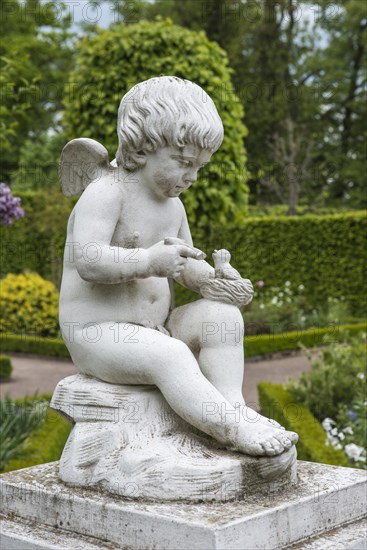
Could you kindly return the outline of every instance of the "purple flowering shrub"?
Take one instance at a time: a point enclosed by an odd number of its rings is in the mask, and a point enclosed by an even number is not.
[[[14,197],[8,185],[4,183],[0,183],[0,223],[6,226],[11,226],[14,220],[24,217],[25,214],[23,209],[20,206],[22,200],[18,197]]]

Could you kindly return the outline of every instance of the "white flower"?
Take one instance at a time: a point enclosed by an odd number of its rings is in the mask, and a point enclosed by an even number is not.
[[[365,460],[364,456],[365,452],[363,448],[353,443],[351,443],[346,445],[344,449],[348,457],[354,460],[355,462]]]
[[[322,426],[326,432],[329,432],[334,425],[335,425],[335,421],[328,417],[322,421]]]
[[[345,438],[345,436],[343,432],[339,432],[338,435],[339,440],[343,441]]]
[[[340,450],[342,449],[342,446],[339,441],[335,438],[331,438],[330,440],[331,444],[335,449]]]
[[[283,291],[282,293],[281,291],[279,294],[279,297],[283,297],[284,295]]]
[[[286,281],[285,283],[285,287],[286,285],[287,287],[290,286],[291,282],[290,284],[290,281]]]
[[[260,309],[264,309],[265,306],[262,302],[259,306]]]
[[[278,301],[278,300],[277,296],[274,296],[271,301],[272,306],[273,305],[277,305]]]
[[[362,380],[364,380],[365,376],[364,373],[360,372],[362,373],[358,373],[357,375],[357,379],[358,378]]]
[[[298,286],[299,291],[300,290],[304,290],[304,288],[305,288],[303,284],[302,284]]]
[[[336,436],[338,435],[338,431],[336,427],[334,428],[332,428],[330,432],[330,433],[332,436]]]
[[[343,430],[345,434],[349,435],[353,435],[354,434],[353,430],[351,426],[347,426],[347,427],[343,429],[345,430]]]

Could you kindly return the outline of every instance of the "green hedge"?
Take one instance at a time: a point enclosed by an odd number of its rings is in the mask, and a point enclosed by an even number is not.
[[[266,287],[281,286],[288,280],[294,285],[304,284],[306,296],[316,308],[325,302],[329,296],[337,298],[343,295],[354,314],[365,315],[367,303],[367,294],[364,290],[366,270],[365,252],[367,248],[367,216],[365,212],[352,212],[347,214],[322,216],[312,215],[285,217],[253,218],[244,221],[236,227],[223,227],[213,228],[210,235],[196,235],[195,246],[203,247],[208,254],[215,248],[228,248],[232,254],[232,263],[242,275],[251,279],[254,283],[258,280],[264,280]]]
[[[274,335],[262,335],[246,337],[244,341],[246,357],[250,357],[269,354],[281,351],[295,350],[299,349],[300,343],[309,348],[316,347],[322,345],[324,337],[328,335],[328,342],[332,341],[342,341],[362,331],[367,331],[367,322],[354,325],[344,325],[321,328],[317,328]],[[0,333],[0,352],[17,352],[41,355],[53,357],[70,358],[70,355],[62,339],[55,339]]]
[[[8,378],[11,374],[13,369],[12,363],[10,357],[9,357],[5,355],[0,355],[0,379]]]
[[[218,226],[205,233],[192,227],[194,243],[208,253],[208,261],[214,248],[228,248],[232,254],[232,264],[244,275],[253,281],[264,280],[266,287],[281,286],[289,279],[293,285],[303,284],[306,288],[306,296],[316,307],[324,303],[328,296],[337,297],[344,296],[354,315],[364,315],[367,304],[367,293],[363,291],[367,264],[363,260],[367,246],[367,216],[365,212],[353,212],[339,215],[250,218],[232,226]],[[65,240],[67,220],[76,199],[67,199],[59,192],[53,192],[52,196],[41,193],[19,193],[27,216],[17,221],[12,228],[0,227],[1,249],[1,277],[9,272],[18,273],[27,267],[58,284],[60,279],[62,264],[63,244]],[[196,299],[197,295],[176,285],[176,304],[180,305]]]
[[[17,335],[2,333],[0,336],[0,351],[25,353],[48,356],[53,357],[70,358],[70,355],[62,339],[58,339],[37,337],[22,335]]]
[[[72,427],[70,423],[53,410],[48,408],[45,420],[40,427],[31,434],[26,441],[24,455],[22,458],[11,460],[7,465],[4,472],[25,468],[36,465],[59,460]]]
[[[326,434],[321,425],[308,409],[294,400],[282,385],[267,383],[259,383],[258,387],[260,404],[262,412],[267,416],[274,419],[283,425],[287,429],[297,432],[299,436],[299,441],[297,445],[298,458],[302,460],[335,465],[348,466],[348,460],[343,452],[326,445]]]
[[[333,342],[339,342],[343,341],[347,338],[352,337],[356,334],[363,331],[367,332],[367,323],[356,324],[336,325],[323,328],[312,328],[301,331],[288,332],[283,334],[250,336],[245,338],[245,353],[247,357],[259,356],[282,351],[291,351],[299,348],[301,344],[307,348],[317,347],[323,345],[325,336],[327,336],[328,343]]]

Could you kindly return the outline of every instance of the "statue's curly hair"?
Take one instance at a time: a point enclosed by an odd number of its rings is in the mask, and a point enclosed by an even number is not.
[[[118,113],[118,125],[117,129],[119,144],[116,156],[117,164],[130,171],[134,171],[145,164],[145,159],[143,153],[153,153],[160,147],[173,146],[180,148],[190,144],[213,152],[218,149],[223,139],[223,126],[213,101],[202,88],[190,81],[171,76],[161,76],[144,81],[136,85],[124,95],[121,101]]]

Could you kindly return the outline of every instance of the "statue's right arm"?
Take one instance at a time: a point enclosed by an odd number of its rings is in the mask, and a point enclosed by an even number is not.
[[[72,243],[66,243],[73,248],[73,257],[76,268],[81,278],[89,282],[95,283],[114,284],[128,281],[139,278],[145,278],[150,276],[148,268],[148,253],[146,249],[137,249],[133,250],[110,245],[121,213],[122,197],[117,185],[100,182],[95,182],[88,186],[80,198],[74,210],[74,221]]]

